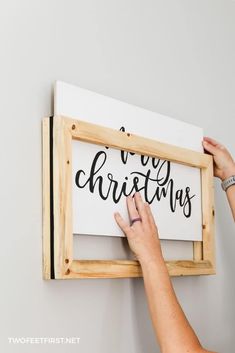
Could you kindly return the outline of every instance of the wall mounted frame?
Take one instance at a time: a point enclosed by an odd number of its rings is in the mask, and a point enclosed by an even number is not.
[[[200,168],[201,172],[202,214],[202,241],[193,242],[193,260],[182,260],[166,261],[167,268],[171,276],[197,275],[215,274],[214,223],[214,198],[213,175],[213,160],[211,156],[201,153],[152,140],[128,133],[123,132],[63,116],[55,116],[43,119],[42,133],[43,141],[43,275],[44,279],[105,278],[142,277],[142,272],[138,261],[132,260],[81,260],[73,258],[72,206],[72,139],[105,146],[171,161],[193,167]]]

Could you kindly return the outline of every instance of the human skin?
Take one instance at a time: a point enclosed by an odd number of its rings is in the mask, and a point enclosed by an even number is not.
[[[231,155],[227,149],[221,144],[215,140],[209,137],[204,137],[202,144],[206,152],[207,152],[213,156],[214,166],[214,176],[219,178],[222,181],[232,176],[235,176],[235,163]],[[235,185],[231,185],[226,191],[227,198],[233,215],[234,220],[235,222]]]
[[[131,221],[132,220],[141,216],[141,221],[137,221],[131,225],[125,222],[119,213],[115,213],[115,218],[118,225],[126,235],[130,246],[141,266],[148,303],[149,308],[154,328],[160,347],[162,353],[210,353],[202,347],[195,333],[189,323],[176,297],[163,257],[157,228],[152,213],[148,204],[143,202],[140,194],[136,193],[133,197],[127,197],[127,207]]]
[[[127,206],[130,220],[140,217],[141,221],[136,222],[131,225],[125,222],[119,213],[115,213],[115,218],[118,225],[126,235],[130,246],[141,266],[148,303],[152,321],[159,344],[162,353],[211,353],[202,347],[196,335],[188,321],[176,297],[162,254],[157,227],[148,204],[143,202],[140,194],[136,193],[133,197],[127,197]],[[213,156],[214,166],[214,176],[224,180],[235,174],[235,164],[231,155],[223,145],[208,137],[204,137],[202,144],[206,152]],[[235,221],[235,185],[228,187],[226,194]]]

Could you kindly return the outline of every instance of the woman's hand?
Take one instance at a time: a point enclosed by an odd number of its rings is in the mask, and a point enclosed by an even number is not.
[[[118,224],[127,236],[129,244],[140,263],[142,269],[144,284],[151,316],[155,331],[157,337],[161,348],[161,352],[196,352],[205,353],[209,351],[203,350],[198,339],[186,318],[178,302],[171,283],[167,268],[162,257],[161,248],[157,229],[149,205],[143,202],[139,193],[135,193],[134,198],[130,197],[127,198],[127,206],[129,213],[130,221],[141,217],[141,221],[137,221],[130,225],[125,222],[119,213],[115,213],[115,218]]]
[[[222,181],[230,177],[235,174],[235,162],[234,162],[232,157],[226,148],[222,145],[216,141],[208,137],[204,137],[203,141],[203,145],[204,149],[212,155],[214,160],[214,176],[215,176],[221,179]]]
[[[140,263],[147,263],[162,257],[160,242],[158,235],[158,232],[149,204],[143,202],[141,196],[138,191],[133,197],[129,196],[126,198],[128,211],[131,224],[127,224],[119,213],[114,214],[116,222],[122,230],[126,235],[131,249],[134,253]],[[136,219],[138,218],[142,219],[137,221],[132,224],[132,220]]]

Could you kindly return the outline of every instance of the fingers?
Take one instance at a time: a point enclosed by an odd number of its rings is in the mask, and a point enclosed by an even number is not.
[[[136,208],[136,206],[134,200],[131,196],[128,196],[126,199],[128,212],[130,220],[136,218],[140,217],[139,216],[139,214]]]
[[[113,214],[115,215],[114,216],[116,221],[118,225],[121,229],[127,236],[131,235],[132,231],[133,232],[131,228],[124,220],[121,215],[117,212]]]
[[[148,218],[145,206],[145,203],[143,201],[141,196],[139,192],[135,193],[134,197],[135,201],[139,214],[141,218],[143,223],[147,222]]]
[[[203,140],[203,146],[205,150],[213,155],[217,155],[216,154],[218,151],[218,147],[215,146],[209,142],[208,142],[205,140]]]
[[[217,141],[209,137],[205,136],[203,138],[203,141],[205,141],[213,145],[213,146],[217,146],[221,144]]]
[[[217,141],[209,137],[206,137],[206,135],[203,139],[204,141],[209,143],[215,147],[216,147],[223,150],[224,149],[225,149],[224,145],[223,145]]]
[[[215,155],[218,150],[218,149],[223,150],[225,150],[225,147],[217,141],[209,137],[204,137],[203,140],[202,144],[206,151],[210,152],[211,154]]]
[[[149,223],[149,219],[146,207],[147,204],[143,202],[142,198],[139,192],[135,193],[134,198],[130,196],[129,195],[126,199],[127,207],[129,215],[130,220],[141,217],[141,221],[135,222],[133,226],[138,228],[142,225],[146,225]],[[131,225],[131,226],[127,224],[118,212],[117,211],[114,215],[116,221],[119,226],[127,236],[131,233],[130,232],[134,230]]]

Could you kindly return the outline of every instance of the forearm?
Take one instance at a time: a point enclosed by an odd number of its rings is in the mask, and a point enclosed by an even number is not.
[[[156,334],[161,348],[161,352],[166,353],[180,353],[205,352],[202,348],[198,339],[185,316],[177,299],[165,264],[161,254],[155,260],[150,262],[142,261],[141,263],[146,293],[148,299],[149,309]]]
[[[129,244],[140,263],[142,269],[145,287],[151,316],[154,327],[161,349],[161,353],[204,353],[209,352],[204,350],[201,346],[194,332],[186,318],[178,302],[162,255],[160,242],[158,235],[158,231],[149,205],[143,202],[140,194],[136,193],[134,197],[127,197],[127,206],[131,222],[130,226],[119,213],[115,213],[115,218],[117,223],[127,236]]]
[[[226,192],[227,198],[233,215],[233,217],[235,222],[235,185],[233,185],[229,187]]]

